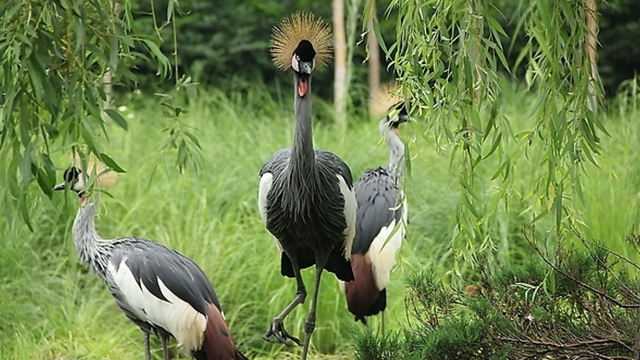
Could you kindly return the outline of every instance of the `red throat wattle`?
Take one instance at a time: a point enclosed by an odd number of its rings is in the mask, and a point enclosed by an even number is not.
[[[298,82],[298,89],[297,87],[299,97],[304,97],[306,94],[308,90],[308,83],[306,79],[300,79]]]

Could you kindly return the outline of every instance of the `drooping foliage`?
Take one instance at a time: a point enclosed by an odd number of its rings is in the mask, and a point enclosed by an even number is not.
[[[8,185],[10,198],[5,199],[7,204],[15,204],[29,225],[26,190],[33,182],[37,182],[43,193],[51,196],[56,176],[54,162],[66,152],[81,153],[83,158],[91,152],[115,171],[123,171],[103,148],[103,140],[107,138],[111,126],[115,125],[126,130],[128,125],[124,117],[114,109],[103,109],[107,97],[104,86],[105,80],[113,85],[134,84],[138,79],[131,66],[138,59],[143,59],[156,69],[159,81],[172,73],[171,63],[159,48],[160,39],[154,35],[147,36],[132,32],[132,2],[126,1],[117,4],[109,0],[70,1],[38,0],[22,1],[9,0],[0,7],[2,32],[0,32],[0,87],[2,91],[0,117],[0,156],[6,160],[0,165],[3,183]],[[190,159],[191,150],[198,148],[197,140],[175,124],[181,109],[173,102],[162,103],[168,109],[167,116],[176,121],[167,127],[169,138],[165,148],[178,149],[178,166],[184,166]],[[173,0],[167,7],[168,22],[173,19]],[[188,78],[176,83],[178,88],[188,85]]]
[[[599,80],[591,78],[587,46],[588,29],[586,21],[589,11],[582,2],[560,2],[549,0],[523,1],[515,33],[507,33],[496,17],[492,0],[443,0],[435,1],[394,0],[390,6],[399,12],[396,27],[396,40],[386,49],[413,114],[423,119],[423,134],[451,159],[451,170],[459,174],[460,203],[456,216],[453,244],[459,255],[472,263],[476,252],[495,248],[492,219],[496,212],[508,207],[509,200],[522,201],[526,204],[523,214],[532,222],[548,216],[557,234],[561,234],[564,225],[576,221],[575,202],[583,198],[581,181],[585,163],[596,164],[600,148],[600,137],[607,132],[596,114],[602,93]],[[533,127],[523,127],[501,110],[504,103],[510,101],[511,86],[498,75],[501,68],[511,69],[505,54],[503,38],[516,39],[521,34],[527,41],[518,54],[516,67],[522,64],[526,69],[526,87],[536,98],[534,106],[522,110],[535,120]],[[535,161],[539,166],[537,185],[522,193],[513,193],[518,174],[515,165],[518,161]]]

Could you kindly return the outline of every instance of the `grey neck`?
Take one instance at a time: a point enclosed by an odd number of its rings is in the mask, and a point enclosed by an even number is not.
[[[109,242],[105,241],[97,234],[94,221],[97,205],[95,201],[89,198],[83,206],[79,208],[75,219],[72,231],[76,250],[79,260],[84,264],[89,266],[95,273],[104,278],[108,259]]]
[[[390,161],[388,166],[391,173],[396,179],[402,179],[403,174],[404,170],[404,145],[394,131],[389,131],[387,135],[386,141],[390,151]]]
[[[311,109],[311,76],[307,78],[308,87],[306,95],[301,98],[298,93],[297,85],[301,75],[294,71],[294,83],[295,101],[294,105],[295,117],[295,124],[294,135],[289,168],[292,176],[297,176],[301,179],[309,179],[314,169],[315,158],[313,144],[312,128]]]

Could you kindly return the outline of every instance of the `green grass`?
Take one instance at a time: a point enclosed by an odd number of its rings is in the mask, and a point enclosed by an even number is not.
[[[167,245],[194,259],[208,275],[219,296],[233,334],[240,348],[253,358],[291,358],[300,351],[266,343],[261,337],[271,320],[294,297],[295,281],[279,276],[279,258],[272,237],[264,227],[257,212],[258,170],[273,152],[292,143],[292,103],[276,101],[259,93],[230,98],[212,90],[190,106],[185,121],[194,127],[203,149],[200,172],[179,174],[173,163],[175,154],[161,155],[156,151],[167,135],[160,131],[168,125],[155,98],[144,96],[127,100],[130,131],[109,125],[110,138],[100,140],[107,151],[127,172],[109,192],[113,197],[101,196],[100,216],[97,220],[98,232],[105,238],[136,234]],[[135,359],[143,357],[141,332],[120,313],[103,284],[77,262],[69,229],[76,210],[76,199],[70,194],[55,194],[52,200],[39,195],[34,185],[31,208],[35,232],[29,232],[19,217],[7,212],[0,219],[0,359]],[[413,155],[411,176],[406,182],[410,219],[408,238],[402,249],[389,291],[388,328],[397,329],[407,322],[403,307],[403,273],[429,266],[442,276],[451,269],[451,218],[457,204],[456,174],[449,172],[449,157],[436,154],[433,144],[418,135],[417,126],[401,129]],[[614,116],[606,122],[613,137],[604,139],[605,154],[601,170],[589,169],[586,204],[581,210],[591,235],[618,249],[625,249],[622,239],[638,221],[640,184],[637,123],[631,116]],[[314,122],[315,147],[334,151],[349,164],[356,178],[368,168],[387,163],[388,152],[378,133],[377,122],[353,118],[349,130],[342,134],[328,120]],[[353,337],[361,325],[354,323],[333,275],[324,274],[319,303],[317,327],[313,337],[312,353],[327,359],[352,358]],[[529,255],[518,240],[521,220],[516,208],[497,217],[503,228],[497,250],[510,260]],[[310,301],[291,313],[285,325],[294,335],[303,336],[303,325]],[[518,187],[531,186],[535,164],[524,164],[519,170]],[[313,109],[325,120],[327,105],[317,101]],[[305,283],[310,289],[312,270],[304,271]],[[64,152],[60,150],[58,166],[66,166]],[[8,191],[0,185],[0,194],[6,198]],[[517,116],[516,106],[510,111]]]

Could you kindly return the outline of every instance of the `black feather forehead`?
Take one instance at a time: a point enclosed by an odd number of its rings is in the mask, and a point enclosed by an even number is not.
[[[65,170],[63,174],[63,178],[65,182],[70,183],[78,179],[80,172],[75,166],[71,166],[71,167]]]
[[[310,61],[314,59],[317,66],[325,66],[332,56],[332,37],[330,27],[321,19],[316,17],[311,13],[295,13],[294,15],[281,21],[273,30],[270,50],[274,64],[281,70],[287,70],[291,65],[291,59],[294,53],[299,55],[303,61]]]

